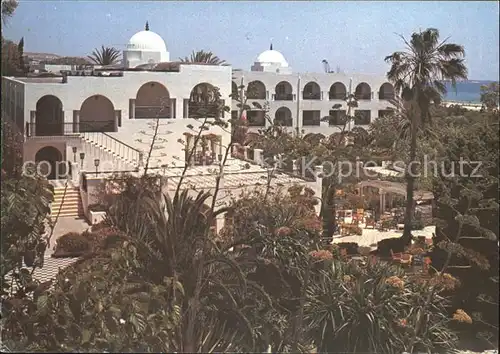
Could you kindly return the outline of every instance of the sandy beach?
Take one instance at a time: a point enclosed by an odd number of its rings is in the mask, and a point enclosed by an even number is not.
[[[445,107],[449,107],[455,105],[455,106],[459,106],[469,110],[476,111],[480,111],[482,106],[482,104],[478,103],[458,102],[452,101],[444,101],[443,104]]]

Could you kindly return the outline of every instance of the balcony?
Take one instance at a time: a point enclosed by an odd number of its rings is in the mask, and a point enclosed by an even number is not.
[[[280,94],[274,94],[273,96],[273,100],[276,101],[294,101],[295,99],[295,94],[290,94],[282,93]]]
[[[395,98],[395,94],[394,93],[380,92],[379,93],[379,100],[393,100]]]
[[[25,132],[27,137],[54,136],[61,136],[74,135],[85,132],[116,132],[115,121],[81,121],[78,123],[26,123]]]
[[[135,109],[135,117],[136,119],[145,118],[171,118],[171,114],[170,107],[166,106],[159,106],[155,107],[149,106],[136,106]]]
[[[320,86],[316,83],[316,82],[312,81],[305,85],[302,94],[302,98],[305,100],[320,100],[322,99],[322,95]]]
[[[306,100],[321,100],[321,93],[305,92],[303,94],[303,99]]]
[[[329,94],[329,100],[344,100],[346,98],[346,94],[343,92],[334,92],[330,91]]]

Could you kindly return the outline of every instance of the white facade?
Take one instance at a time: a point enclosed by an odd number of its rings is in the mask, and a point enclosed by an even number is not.
[[[152,154],[154,166],[183,165],[186,159],[184,147],[179,141],[189,145],[201,122],[195,119],[200,109],[213,109],[212,100],[206,96],[208,87],[217,87],[225,104],[232,107],[232,116],[237,118],[238,102],[234,97],[241,94],[237,88],[243,84],[248,104],[257,103],[266,109],[253,109],[247,113],[251,132],[267,125],[264,114],[295,131],[328,135],[340,131],[346,110],[344,98],[350,91],[358,97],[358,106],[352,114],[357,116],[350,127],[366,126],[390,106],[388,99],[395,93],[384,77],[359,74],[350,76],[328,73],[293,73],[289,63],[281,53],[271,48],[258,55],[251,71],[233,71],[230,66],[199,65],[168,63],[170,56],[163,38],[146,28],[132,36],[123,55],[123,68],[115,70],[73,73],[61,78],[2,78],[3,117],[14,121],[21,132],[25,133],[24,158],[27,162],[39,160],[43,149],[49,146],[59,152],[58,160],[75,159],[83,151],[88,157],[82,169],[92,169],[95,158],[112,161],[119,159],[122,166],[137,167],[149,150],[150,136],[153,130],[151,124],[160,118],[159,138]],[[228,146],[231,138],[228,130],[212,125],[203,135],[217,136],[217,142],[212,141],[210,150],[212,155],[219,155],[223,146]],[[138,65],[144,69],[144,64],[151,64],[151,70],[137,70]]]
[[[254,102],[262,106],[267,105],[266,113],[271,121],[277,121],[288,127],[291,131],[309,133],[320,133],[326,136],[339,131],[344,127],[342,116],[348,114],[345,98],[349,93],[355,94],[358,102],[358,107],[349,113],[357,118],[346,126],[348,130],[358,126],[366,128],[368,124],[381,115],[386,113],[391,104],[389,100],[394,97],[394,89],[385,77],[365,74],[358,74],[348,75],[337,73],[293,73],[285,57],[271,46],[270,50],[266,50],[258,56],[250,71],[234,71],[232,86],[233,97],[242,95],[239,88],[243,83],[245,90],[243,97],[247,97],[247,104],[252,107]],[[269,124],[269,119],[264,119],[264,112],[253,108],[247,115],[251,131],[256,131]],[[237,100],[233,100],[233,115],[237,114]],[[340,104],[340,108],[332,107]]]
[[[223,101],[230,103],[231,68],[226,66],[181,65],[178,72],[141,72],[125,71],[122,76],[112,77],[80,76],[70,76],[66,78],[2,78],[2,93],[5,103],[5,117],[16,122],[19,129],[29,136],[24,147],[25,160],[34,161],[36,153],[45,144],[53,146],[56,142],[64,158],[67,146],[76,144],[67,137],[72,133],[77,133],[92,125],[104,129],[107,135],[112,136],[137,150],[149,150],[146,142],[148,134],[152,131],[150,124],[160,113],[163,138],[169,141],[162,143],[168,153],[161,164],[172,163],[175,156],[184,162],[183,146],[176,141],[185,138],[184,133],[191,130],[186,125],[198,126],[199,122],[192,118],[190,99],[193,91],[198,86],[208,84],[219,88]],[[212,127],[206,133],[211,133],[222,137],[223,145],[229,145],[229,134],[218,127]],[[45,127],[55,123],[57,132],[49,135]],[[48,115],[43,110],[43,105],[52,107]],[[160,107],[165,108],[163,112],[158,113]],[[137,143],[140,138],[145,143]],[[147,133],[140,137],[143,130]]]

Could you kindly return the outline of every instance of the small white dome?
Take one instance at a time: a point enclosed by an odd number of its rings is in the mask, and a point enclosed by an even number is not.
[[[257,57],[257,62],[263,64],[267,63],[270,64],[280,64],[282,68],[283,67],[288,67],[288,63],[285,59],[283,55],[278,51],[270,49],[263,52]]]
[[[154,32],[147,30],[138,32],[131,37],[127,46],[127,50],[144,50],[160,52],[166,52],[167,48],[165,43],[161,36]]]

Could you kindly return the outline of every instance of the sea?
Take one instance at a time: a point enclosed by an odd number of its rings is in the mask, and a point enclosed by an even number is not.
[[[456,83],[456,88],[453,88],[450,83],[446,83],[447,89],[447,93],[444,98],[445,101],[454,101],[468,103],[480,103],[480,86],[487,85],[495,81],[469,80],[468,81],[464,81]]]

